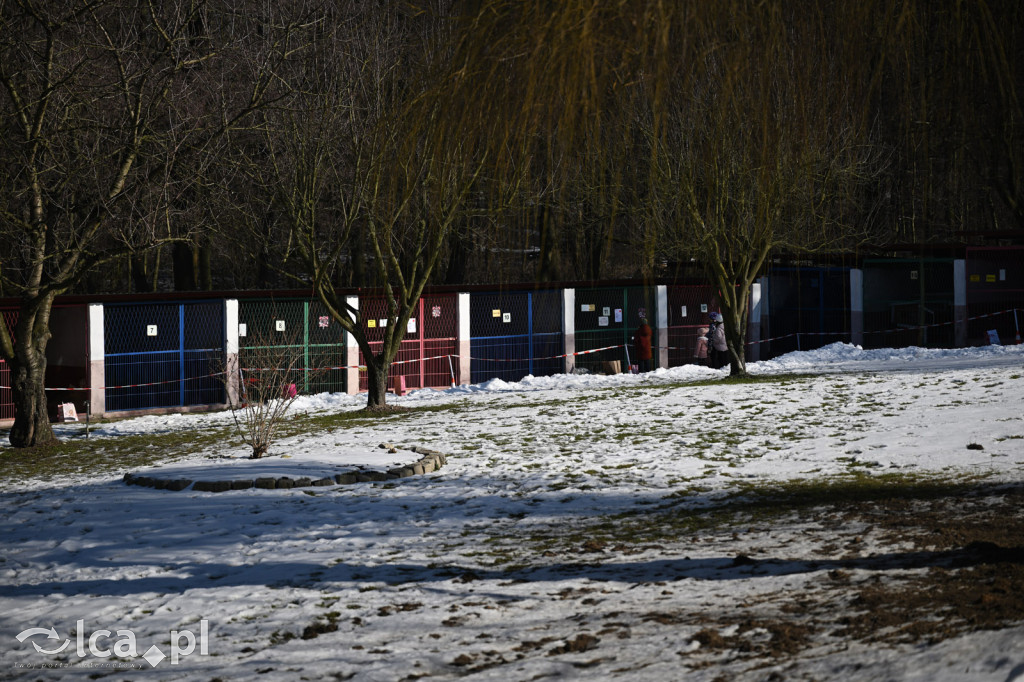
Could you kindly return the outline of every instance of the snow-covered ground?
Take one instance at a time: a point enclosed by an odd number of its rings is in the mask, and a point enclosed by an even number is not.
[[[279,474],[390,466],[419,458],[405,448],[421,446],[444,452],[449,462],[440,471],[395,481],[285,490],[169,491],[125,485],[117,475],[0,482],[0,677],[54,680],[100,673],[106,679],[455,679],[532,680],[546,677],[625,680],[804,679],[1024,680],[1024,616],[995,631],[968,631],[928,643],[878,645],[859,639],[817,635],[787,654],[750,656],[779,631],[736,623],[734,612],[766,604],[800,623],[792,604],[838,574],[846,584],[875,579],[884,571],[870,562],[894,548],[870,525],[831,526],[798,510],[776,510],[770,519],[697,526],[652,538],[644,520],[665,526],[693,511],[724,506],[736,493],[783,488],[795,481],[936,480],[1017,484],[1024,469],[1024,345],[942,351],[911,348],[868,351],[839,344],[750,365],[751,374],[788,375],[770,383],[694,383],[723,373],[692,366],[634,376],[561,375],[413,393],[389,402],[409,407],[440,406],[328,431],[317,429],[276,442],[262,465]],[[231,414],[149,416],[101,425],[92,438],[224,427]],[[251,465],[243,445],[227,443],[155,470],[217,480],[231,467]],[[359,409],[365,398],[328,394],[299,399],[295,417]],[[921,566],[897,570],[903,579],[925,573]],[[80,438],[81,426],[61,427],[66,438]],[[842,540],[842,562],[830,546]]]

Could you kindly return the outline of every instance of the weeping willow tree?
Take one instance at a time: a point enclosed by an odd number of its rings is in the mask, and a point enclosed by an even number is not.
[[[485,3],[463,2],[452,64],[458,71],[457,87],[475,92],[480,106],[464,110],[472,121],[499,118],[515,155],[522,209],[532,220],[527,236],[540,250],[539,279],[550,279],[566,259],[584,260],[583,273],[600,272],[593,262],[636,255],[642,272],[652,272],[657,255],[701,263],[719,292],[733,353],[732,372],[743,373],[747,291],[770,255],[856,250],[861,243],[946,240],[971,223],[1017,225],[1021,214],[1019,50],[1020,3],[937,3],[896,1],[783,3],[736,0],[708,3],[495,0]]]
[[[860,190],[883,169],[883,160],[870,140],[870,121],[863,105],[871,83],[870,72],[857,73],[856,67],[870,68],[856,53],[858,46],[848,35],[860,35],[876,25],[872,9],[861,6],[785,8],[782,4],[717,3],[712,11],[688,19],[694,31],[687,50],[671,56],[689,68],[657,86],[665,92],[648,116],[650,147],[650,195],[651,237],[676,258],[694,258],[703,265],[717,293],[729,342],[732,374],[745,374],[745,337],[749,290],[772,252],[806,253],[852,247],[867,237],[869,225],[859,204]]]
[[[743,349],[748,289],[773,249],[815,250],[855,240],[853,220],[858,189],[879,167],[867,139],[870,131],[863,103],[872,82],[869,61],[855,51],[861,46],[848,36],[876,29],[871,7],[786,9],[782,3],[603,3],[575,0],[563,3],[489,2],[462,33],[453,62],[460,70],[460,86],[471,85],[481,106],[466,111],[475,120],[499,120],[520,163],[510,167],[519,174],[524,205],[544,216],[537,224],[542,280],[564,244],[586,245],[573,254],[586,263],[585,273],[599,275],[601,260],[633,254],[642,272],[650,274],[656,255],[702,262],[718,291],[733,352],[732,371],[745,372]]]

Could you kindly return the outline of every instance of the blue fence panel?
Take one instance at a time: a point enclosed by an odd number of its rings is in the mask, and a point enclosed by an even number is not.
[[[561,294],[556,291],[510,292],[470,294],[471,382],[478,383],[494,378],[510,381],[517,381],[528,375],[541,376],[559,373],[564,365],[560,356],[564,346],[561,325]]]
[[[866,259],[863,264],[864,346],[870,348],[918,346],[925,347],[952,347],[955,343],[954,310],[954,272],[953,259],[918,258],[914,259]]]
[[[1024,247],[1009,246],[1005,247],[978,247],[968,248],[966,253],[968,322],[967,341],[969,345],[985,344],[989,342],[989,331],[995,331],[1001,344],[1014,344],[1020,342],[1024,325]]]
[[[771,269],[768,292],[769,329],[762,328],[762,337],[772,339],[762,345],[761,358],[766,359],[797,350],[811,350],[839,341],[849,342],[850,338],[849,320],[850,316],[849,267],[810,267],[790,268],[782,267]]]
[[[224,402],[224,386],[221,374],[224,354],[223,337],[223,303],[213,302],[171,304],[135,304],[107,306],[104,311],[106,411],[118,411],[219,403]]]

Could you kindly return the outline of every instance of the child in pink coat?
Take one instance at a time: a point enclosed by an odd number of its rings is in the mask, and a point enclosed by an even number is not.
[[[707,364],[708,360],[708,341],[707,336],[709,329],[708,327],[700,327],[697,331],[699,336],[696,341],[694,356],[697,359],[699,364]]]

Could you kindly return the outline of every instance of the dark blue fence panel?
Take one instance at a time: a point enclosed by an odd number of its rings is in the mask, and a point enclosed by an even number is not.
[[[558,373],[562,369],[563,337],[561,327],[561,294],[557,291],[507,292],[474,294],[470,295],[471,382],[478,383],[494,378],[510,381],[517,381],[528,375],[541,376]]]
[[[968,345],[985,344],[989,342],[989,331],[995,331],[1001,344],[1014,344],[1020,342],[1024,325],[1024,247],[980,247],[968,248],[966,253],[968,324]]]
[[[925,347],[952,347],[955,343],[954,312],[954,268],[952,259],[918,259],[866,259],[863,264],[864,346],[870,348],[918,346]]]
[[[534,376],[547,376],[563,372],[565,364],[564,358],[563,295],[561,290],[532,291],[531,305],[532,319],[532,348],[533,366],[531,372]]]
[[[104,310],[106,411],[117,411],[220,403],[224,402],[224,387],[221,372],[224,354],[223,335],[224,323],[222,302],[211,302],[171,304],[139,304],[106,306]]]
[[[761,358],[766,359],[797,350],[810,350],[836,342],[850,340],[849,315],[849,267],[812,267],[786,268],[771,269],[768,292],[769,329],[762,328],[762,337],[772,339],[762,345]]]

